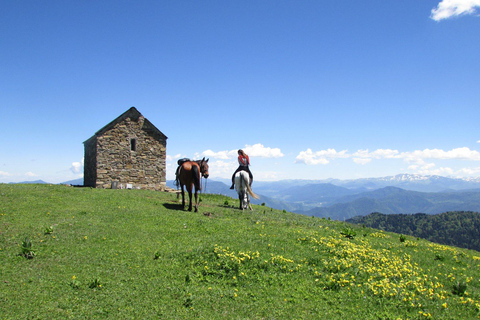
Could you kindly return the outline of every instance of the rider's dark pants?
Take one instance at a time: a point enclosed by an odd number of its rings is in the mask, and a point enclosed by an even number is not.
[[[234,181],[235,175],[236,173],[243,170],[244,171],[248,172],[250,178],[250,182],[249,184],[251,185],[253,181],[253,175],[249,169],[249,167],[247,166],[241,166],[243,165],[239,166],[233,174],[232,177],[232,185],[234,185]]]

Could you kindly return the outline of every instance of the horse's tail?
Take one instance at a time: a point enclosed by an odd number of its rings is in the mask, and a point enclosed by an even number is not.
[[[175,184],[178,190],[180,184],[179,183],[179,178],[177,174],[175,181]]]
[[[195,187],[197,190],[201,190],[201,183],[200,181],[201,179],[199,167],[198,165],[192,165],[193,178],[194,180]]]
[[[249,182],[248,182],[244,180],[244,184],[245,183],[248,194],[255,199],[259,199],[259,196],[254,193],[251,188]],[[247,175],[246,175],[247,177],[249,176]]]
[[[178,190],[179,186],[180,188],[180,183],[179,179],[181,168],[182,170],[181,165],[179,165],[176,170],[176,175],[175,184]]]

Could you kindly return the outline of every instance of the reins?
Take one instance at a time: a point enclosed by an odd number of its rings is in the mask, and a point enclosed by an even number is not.
[[[200,194],[203,194],[204,189],[207,190],[206,189],[207,185],[207,181],[208,179],[203,177],[202,167],[197,161],[197,164],[199,164],[200,178]],[[205,180],[204,187],[203,189],[202,185],[202,181],[203,179]]]
[[[203,175],[201,179],[204,179],[205,180],[204,187],[204,188],[201,188],[200,193],[202,194],[204,189],[206,190],[207,184],[208,179],[203,177]]]

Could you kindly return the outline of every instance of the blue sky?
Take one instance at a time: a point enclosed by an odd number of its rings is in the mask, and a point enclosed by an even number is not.
[[[45,1],[4,1],[0,6],[0,183],[40,179],[55,183],[82,177],[83,142],[133,105],[169,138],[167,144],[167,179],[173,179],[176,160],[181,157],[209,157],[211,178],[229,178],[237,166],[236,151],[242,147],[249,155],[256,180],[307,179],[352,179],[410,173],[459,177],[480,177],[480,0],[323,1]]]

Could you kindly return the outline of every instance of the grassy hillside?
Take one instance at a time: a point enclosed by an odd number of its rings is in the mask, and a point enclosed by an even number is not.
[[[175,194],[136,190],[103,190],[45,185],[0,185],[0,314],[2,319],[100,319],[104,318],[129,319],[397,319],[474,319],[480,317],[480,253],[436,244],[410,237],[400,239],[399,235],[361,227],[352,227],[345,223],[283,212],[260,206],[254,206],[255,212],[237,211],[237,200],[217,195],[203,195],[199,214],[180,210]]]

